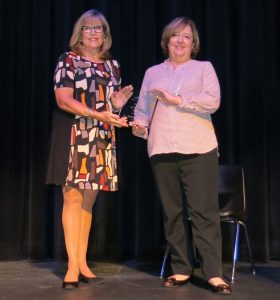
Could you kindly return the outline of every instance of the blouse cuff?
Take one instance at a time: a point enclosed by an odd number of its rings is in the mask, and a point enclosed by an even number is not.
[[[193,98],[191,97],[184,97],[184,99],[181,95],[182,103],[178,105],[179,108],[192,110],[196,110],[196,109],[193,104]]]

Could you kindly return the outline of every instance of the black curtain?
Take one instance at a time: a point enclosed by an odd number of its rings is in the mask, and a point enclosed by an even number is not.
[[[103,12],[110,23],[113,39],[112,55],[121,62],[123,84],[133,84],[137,93],[140,88],[145,69],[164,60],[159,47],[162,27],[174,17],[185,15],[196,21],[201,37],[201,49],[198,59],[209,60],[213,63],[220,81],[222,93],[222,107],[213,117],[219,142],[220,162],[226,164],[241,164],[245,170],[248,207],[248,226],[255,258],[260,262],[280,258],[280,187],[279,183],[280,165],[278,154],[280,150],[279,128],[280,118],[280,105],[278,89],[280,84],[279,63],[280,44],[279,39],[279,0],[246,0],[242,1],[208,0],[110,0],[89,1],[61,0],[27,1],[21,0],[7,1],[1,0],[0,5],[0,30],[1,48],[0,96],[2,112],[1,149],[0,260],[21,259],[66,258],[60,217],[62,205],[60,188],[44,186],[49,137],[54,100],[52,78],[58,56],[67,49],[74,23],[85,10],[95,8]],[[118,154],[121,189],[115,193],[101,193],[94,208],[94,221],[89,248],[89,257],[96,259],[159,259],[164,247],[161,208],[156,192],[146,151],[146,142],[133,136],[129,129],[118,130]],[[246,249],[242,249],[242,257],[246,259]]]

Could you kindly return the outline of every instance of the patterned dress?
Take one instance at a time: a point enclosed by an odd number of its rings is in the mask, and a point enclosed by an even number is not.
[[[79,189],[96,190],[113,191],[117,190],[118,186],[116,159],[115,136],[114,127],[108,124],[94,119],[76,115],[73,120],[71,131],[70,151],[65,184]],[[108,110],[112,112],[112,105],[110,100],[112,93],[120,88],[120,75],[118,62],[114,60],[109,60],[99,63],[93,63],[72,52],[66,52],[61,55],[57,64],[54,79],[54,88],[69,87],[74,89],[74,98],[89,107],[100,112]]]

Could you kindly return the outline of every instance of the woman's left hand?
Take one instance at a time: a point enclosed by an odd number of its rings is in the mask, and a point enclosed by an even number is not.
[[[156,88],[152,90],[152,94],[153,94],[155,98],[164,103],[171,105],[180,105],[182,102],[182,98],[179,96],[175,96],[170,93],[164,89]]]
[[[112,124],[113,126],[121,128],[122,127],[128,127],[128,122],[127,117],[122,117],[120,118],[115,120],[111,122],[111,126]]]
[[[131,85],[129,85],[122,88],[118,91],[113,92],[111,97],[114,108],[119,109],[123,107],[131,96],[132,96],[133,92],[133,86]]]

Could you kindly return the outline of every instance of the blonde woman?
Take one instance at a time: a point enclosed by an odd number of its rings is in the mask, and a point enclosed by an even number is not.
[[[92,272],[88,266],[86,258],[89,235],[92,219],[92,209],[99,191],[116,191],[118,187],[118,182],[116,160],[115,127],[127,127],[127,119],[116,114],[132,95],[133,89],[132,85],[121,88],[120,66],[116,60],[111,59],[109,51],[112,43],[109,25],[103,14],[94,9],[84,12],[76,22],[70,42],[71,51],[63,53],[58,61],[54,77],[54,86],[56,101],[59,109],[55,112],[51,142],[47,181],[49,183],[62,186],[64,201],[62,218],[66,248],[68,256],[68,269],[62,284],[64,289],[76,289],[79,285],[79,280],[89,283],[97,279]]]

